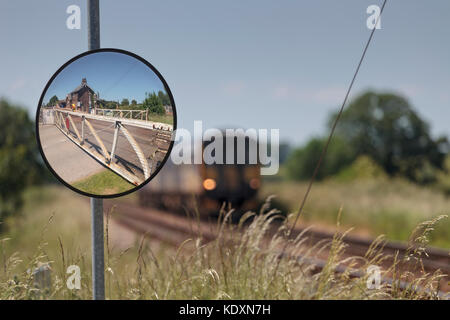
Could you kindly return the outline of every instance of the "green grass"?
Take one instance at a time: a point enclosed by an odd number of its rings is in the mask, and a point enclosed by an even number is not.
[[[91,194],[102,195],[117,194],[131,189],[135,186],[128,182],[115,173],[110,170],[105,170],[101,172],[93,175],[89,177],[75,182],[73,186],[78,189]]]
[[[168,124],[173,125],[173,115],[165,115],[167,114],[161,115],[156,114],[152,113],[149,113],[148,118],[149,121],[159,122]]]
[[[433,299],[439,274],[426,275],[415,281],[425,289],[417,292],[403,291],[385,286],[378,289],[366,289],[367,277],[352,279],[346,273],[337,275],[334,271],[344,258],[345,247],[338,235],[330,244],[318,243],[312,248],[304,245],[304,236],[290,243],[289,252],[314,258],[324,246],[332,248],[325,267],[321,272],[311,273],[311,266],[288,256],[279,261],[278,256],[286,226],[282,226],[277,235],[266,242],[264,236],[270,224],[270,212],[263,211],[247,228],[226,223],[217,224],[217,239],[205,245],[195,238],[188,239],[178,248],[168,247],[153,239],[152,234],[148,234],[125,249],[114,246],[122,237],[121,231],[112,227],[110,216],[114,217],[114,211],[107,216],[106,222],[105,257],[105,273],[106,295],[108,299],[417,299]],[[23,214],[12,218],[5,223],[8,231],[0,236],[0,299],[91,299],[91,285],[89,203],[85,198],[63,188],[45,188],[27,190]],[[381,264],[382,255],[377,254],[380,241],[362,258],[347,260],[355,269],[363,271],[370,265]],[[48,263],[51,269],[51,285],[46,288],[38,287],[27,270]],[[66,268],[74,264],[81,268],[81,290],[69,290],[66,286],[67,277]],[[397,270],[395,263],[387,272],[397,271],[395,280],[406,279],[408,270]],[[412,255],[398,259],[410,259],[409,266],[413,268],[419,266],[411,261],[415,259]],[[422,237],[422,244],[426,245],[426,237]]]
[[[355,227],[357,232],[371,236],[376,236],[384,233],[389,239],[406,241],[416,225],[422,221],[432,219],[440,215],[450,215],[450,197],[443,192],[430,187],[421,187],[400,179],[385,179],[363,179],[346,182],[332,181],[316,182],[313,186],[300,221],[306,224],[313,224],[321,226],[334,225],[336,214],[342,206],[343,210],[341,225],[346,228]],[[278,200],[287,206],[290,212],[295,212],[298,208],[300,199],[305,193],[307,186],[307,182],[266,181],[263,185],[262,196],[276,195]],[[431,237],[431,245],[450,248],[450,219],[446,219],[437,226]]]

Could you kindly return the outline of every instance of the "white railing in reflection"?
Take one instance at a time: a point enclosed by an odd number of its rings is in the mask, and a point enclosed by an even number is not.
[[[138,127],[150,130],[154,130],[158,133],[162,133],[166,138],[168,144],[172,138],[173,128],[171,125],[152,122],[148,121],[136,123],[136,119],[130,119],[124,118],[67,111],[62,109],[55,108],[53,116],[55,125],[59,129],[71,140],[87,153],[105,166],[135,185],[139,185],[147,179],[156,168],[153,168],[153,163],[149,164],[140,146],[127,127]],[[127,170],[123,167],[113,162],[116,156],[119,133],[120,131],[130,144],[140,163],[144,175],[144,179],[141,178]],[[111,149],[109,152],[98,133],[93,126],[90,120],[106,121],[112,123],[111,127],[114,126],[114,134]],[[85,143],[87,135],[87,129],[94,138],[100,148],[101,152],[99,152],[94,148],[87,147]],[[75,116],[79,118],[81,130],[78,129],[74,121]],[[71,134],[71,129],[75,134]]]
[[[148,121],[148,110],[131,110],[109,109],[105,109],[98,108],[94,109],[94,114],[104,116],[123,118],[136,119],[146,121]]]

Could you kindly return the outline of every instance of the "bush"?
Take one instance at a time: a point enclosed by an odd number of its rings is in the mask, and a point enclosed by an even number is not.
[[[122,98],[121,105],[122,106],[129,106],[129,104],[130,104],[128,99],[124,98],[123,100]]]
[[[387,175],[381,166],[378,165],[374,160],[367,156],[360,156],[348,167],[340,171],[335,177],[336,180],[344,182],[357,180],[374,179],[386,179]]]
[[[444,170],[439,172],[437,175],[437,185],[442,191],[448,195],[450,195],[450,154],[446,159],[445,163]]]
[[[5,100],[0,99],[0,125],[2,132],[0,136],[0,222],[4,221],[5,217],[19,211],[22,204],[22,194],[25,188],[30,185],[49,178],[39,154],[35,138],[33,121],[30,119],[26,110],[10,104]]]
[[[318,162],[322,151],[325,145],[326,140],[322,138],[315,138],[310,140],[305,147],[297,149],[292,152],[287,160],[286,167],[288,178],[296,180],[305,180],[311,177]],[[319,170],[316,179],[320,180],[326,177],[337,174],[339,171],[348,166],[355,160],[355,153],[351,146],[351,145],[344,143],[340,138],[334,138],[330,144],[326,155]]]
[[[149,112],[161,115],[165,114],[165,109],[161,100],[155,93],[150,94],[146,93],[146,97],[143,102],[143,105],[144,109],[148,109],[150,111]]]

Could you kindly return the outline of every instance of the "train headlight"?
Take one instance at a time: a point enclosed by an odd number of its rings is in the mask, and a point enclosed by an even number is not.
[[[251,188],[256,190],[257,189],[260,187],[260,180],[256,178],[252,178],[249,183],[249,184]]]
[[[210,191],[210,190],[214,190],[216,187],[216,181],[214,179],[208,178],[203,181],[203,185],[204,189]]]

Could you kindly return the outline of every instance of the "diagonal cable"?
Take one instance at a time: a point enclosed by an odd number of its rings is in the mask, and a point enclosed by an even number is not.
[[[349,86],[342,104],[340,108],[337,116],[334,122],[329,135],[326,143],[322,151],[318,162],[315,168],[300,206],[295,218],[294,222],[288,230],[286,237],[288,238],[291,234],[297,223],[299,218],[303,211],[306,202],[310,193],[313,184],[316,178],[319,169],[327,152],[330,143],[334,134],[335,130],[344,110],[347,100],[352,88],[365,56],[368,48],[374,35],[377,26],[380,18],[384,9],[387,0],[384,0],[383,4],[381,8],[380,13],[376,20],[374,27],[371,32],[370,36],[365,46],[362,54]],[[290,242],[286,241],[283,247],[283,249],[274,271],[274,276],[278,269],[281,259],[284,255],[286,250],[289,243]]]

